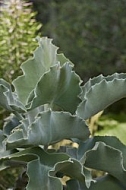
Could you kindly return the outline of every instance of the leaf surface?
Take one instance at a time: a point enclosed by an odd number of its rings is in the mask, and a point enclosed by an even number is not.
[[[0,106],[11,112],[16,111],[21,112],[25,112],[25,110],[26,110],[24,106],[19,100],[17,96],[13,91],[12,93],[11,85],[9,83],[2,79],[0,79]]]
[[[93,80],[89,81],[83,88],[83,92],[81,96],[82,101],[78,107],[77,110],[77,115],[83,118],[84,119],[89,119],[90,117],[103,110],[110,105],[115,102],[121,99],[126,97],[126,75],[125,73],[123,74],[117,74],[107,77],[106,78],[101,76],[101,75]]]
[[[79,87],[80,82],[80,78],[73,72],[71,67],[69,64],[65,64],[61,67],[58,65],[51,67],[50,71],[44,74],[42,78],[41,78],[33,92],[29,98],[30,105],[30,109],[32,109],[41,105],[49,103],[53,109],[56,106],[60,108],[61,110],[68,111],[72,113],[73,113],[76,111],[77,107],[80,102],[80,100],[78,96],[80,94],[81,90],[80,85]]]
[[[67,190],[74,190],[72,189],[77,190],[107,190],[105,189],[110,190],[124,190],[124,188],[117,179],[116,179],[109,175],[107,175],[97,180],[95,181],[97,182],[92,182],[91,186],[88,189],[85,184],[76,180],[69,180],[67,183]]]
[[[91,150],[86,153],[85,164],[83,164],[87,167],[107,172],[113,176],[117,179],[126,187],[126,169],[124,168],[123,157],[122,152],[119,150],[113,148],[109,146],[102,142],[97,142],[92,150]],[[92,160],[93,157],[93,162]]]
[[[0,163],[1,161],[1,166],[3,165],[4,167],[15,166],[18,164],[18,166],[27,165],[27,174],[29,178],[28,184],[26,188],[28,190],[35,190],[33,189],[42,190],[53,190],[57,189],[62,190],[62,185],[59,179],[55,177],[49,175],[49,170],[53,168],[57,162],[61,162],[62,161],[67,160],[70,158],[65,154],[61,154],[53,153],[55,154],[50,154],[46,152],[42,149],[38,147],[33,147],[35,148],[30,148],[26,149],[14,154],[1,158]],[[1,170],[4,168],[0,167]]]
[[[67,60],[63,54],[57,54],[57,50],[58,48],[52,44],[52,40],[45,37],[41,38],[38,38],[39,46],[35,51],[34,53],[34,57],[30,59],[22,64],[21,68],[24,74],[13,81],[13,84],[15,88],[19,98],[22,103],[26,105],[28,100],[28,97],[31,92],[35,87],[37,83],[40,79],[43,74],[48,71],[50,67],[60,63],[61,65],[68,61],[71,65],[72,64],[68,59]]]
[[[25,119],[25,120],[21,122],[23,123],[16,128],[15,128],[13,132],[7,139],[7,146],[12,148],[16,147],[20,147],[26,145],[49,145],[60,141],[63,139],[77,138],[81,140],[85,140],[89,137],[90,133],[88,128],[83,120],[75,116],[73,116],[69,113],[65,112],[53,112],[49,110],[49,111],[44,112],[40,113],[38,117],[36,118],[34,122],[29,125],[28,126],[29,120]]]

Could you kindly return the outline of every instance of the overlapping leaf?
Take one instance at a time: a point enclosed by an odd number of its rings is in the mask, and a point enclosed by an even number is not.
[[[72,189],[77,190],[107,190],[105,189],[110,190],[125,190],[125,189],[119,181],[115,178],[110,175],[105,175],[107,176],[102,177],[98,179],[97,179],[95,183],[93,181],[90,187],[88,189],[85,184],[76,180],[69,180],[67,183],[67,190],[74,190]]]
[[[72,113],[74,113],[75,112],[77,107],[80,102],[80,100],[78,96],[80,94],[81,90],[80,85],[79,87],[80,82],[80,78],[73,72],[71,67],[69,64],[65,64],[61,67],[58,65],[51,67],[50,71],[44,74],[43,76],[38,83],[36,87],[29,98],[30,105],[29,105],[31,110],[32,109],[41,105],[49,103],[52,106],[50,107],[54,107],[56,106],[60,108],[62,110],[68,111]]]
[[[75,189],[85,190],[89,189],[87,187],[92,190],[100,190],[106,183],[106,187],[111,188],[109,189],[113,188],[117,189],[124,190],[126,185],[125,181],[126,177],[126,146],[119,141],[116,137],[104,136],[105,137],[99,136],[94,136],[96,137],[90,138],[87,141],[83,142],[80,141],[79,147],[78,149],[74,149],[74,154],[71,154],[72,150],[72,147],[69,151],[69,148],[64,149],[64,153],[65,152],[69,155],[70,155],[76,159],[87,168],[103,171],[108,173],[109,175],[102,178],[95,179],[95,183],[91,183],[93,180],[88,171],[85,176],[85,183],[82,183],[82,181],[73,181],[73,180],[68,183],[68,190],[70,187],[70,190],[73,188],[71,187],[76,187]],[[86,177],[88,180],[90,181],[86,181]]]
[[[5,122],[3,128],[3,132],[5,136],[6,136],[10,135],[11,131],[20,124],[19,120],[15,115],[11,114],[10,116],[5,119]]]
[[[83,183],[85,183],[84,179],[83,166],[76,160],[71,160],[69,156],[67,154],[61,153],[52,153],[50,154],[46,152],[43,149],[35,147],[33,148],[29,148],[14,154],[12,154],[3,158],[1,158],[0,162],[2,162],[4,166],[4,167],[8,167],[10,165],[16,165],[17,163],[20,165],[27,165],[27,174],[29,178],[28,184],[26,188],[28,190],[32,190],[36,189],[41,190],[39,189],[46,190],[54,190],[56,189],[60,190],[64,189],[60,181],[57,177],[58,173],[61,172],[65,175],[69,176],[73,178],[77,178],[79,181],[83,181]],[[72,166],[72,170],[70,169]]]
[[[98,136],[100,137],[95,137],[90,139],[83,143],[84,142],[80,143],[80,144],[78,152],[79,157],[80,160],[85,166],[86,167],[98,170],[104,171],[110,174],[118,180],[125,186],[126,186],[125,180],[126,178],[126,146],[119,141],[116,137],[110,137],[108,136],[102,137]]]
[[[1,129],[0,132],[0,158],[5,157],[3,156],[9,155],[11,151],[9,149],[7,152],[6,147],[4,142],[3,142],[5,138],[4,135],[3,131]]]
[[[61,176],[62,174],[71,178],[72,179],[76,179],[81,182],[82,182],[88,187],[90,187],[90,183],[96,180],[93,180],[91,175],[90,171],[83,167],[83,166],[78,160],[74,159],[71,159],[71,157],[68,161],[64,161],[56,164],[54,168],[51,170],[50,170],[49,174],[52,176],[56,176],[56,175],[58,172]]]
[[[67,160],[70,158],[65,154],[56,154],[58,153],[49,154],[43,151],[42,149],[36,148],[36,151],[35,148],[32,152],[38,156],[38,159],[31,161],[33,162],[28,163],[28,168],[27,173],[29,177],[29,182],[26,189],[28,190],[32,190],[36,189],[41,190],[39,189],[46,190],[53,190],[57,189],[62,190],[63,188],[61,183],[58,178],[54,177],[50,175],[49,176],[49,171],[59,162],[61,162],[65,160]]]
[[[35,87],[37,83],[43,74],[48,71],[50,67],[55,65],[59,63],[59,61],[61,65],[67,62],[72,63],[67,59],[66,59],[64,55],[60,54],[58,56],[57,51],[58,48],[51,43],[52,40],[45,37],[38,39],[39,45],[39,47],[35,50],[34,55],[34,57],[25,62],[21,67],[22,71],[23,71],[23,75],[14,80],[13,83],[16,89],[17,95],[18,93],[19,98],[23,104],[27,104],[28,97],[31,92]]]
[[[86,140],[89,136],[89,130],[84,121],[81,119],[75,116],[73,116],[69,113],[65,112],[53,112],[49,110],[49,111],[44,112],[40,113],[38,117],[29,126],[29,120],[26,119],[22,121],[22,124],[18,127],[14,129],[13,133],[10,134],[7,139],[7,146],[12,148],[21,147],[25,145],[49,145],[60,141],[63,139],[77,138],[81,140]]]
[[[85,166],[91,168],[108,172],[110,174],[120,181],[122,184],[126,185],[125,183],[126,181],[126,169],[124,167],[123,160],[123,156],[121,151],[113,148],[109,146],[102,142],[97,142],[99,143],[96,143],[95,147],[91,150],[86,153],[86,157]],[[92,157],[94,158],[92,162]]]
[[[11,87],[9,83],[2,79],[0,79],[0,106],[11,112],[16,111],[20,112],[24,112],[26,110],[22,103],[19,100],[16,94],[12,92]]]
[[[36,189],[41,190],[39,189],[46,190],[55,190],[55,186],[56,188],[57,189],[62,190],[62,185],[58,178],[52,177],[48,175],[49,170],[54,167],[58,160],[58,162],[69,159],[69,158],[67,155],[63,154],[49,154],[43,151],[43,149],[39,148],[35,147],[37,148],[32,148],[26,149],[17,153],[11,155],[7,157],[1,158],[0,162],[2,162],[5,168],[12,165],[15,166],[18,164],[20,166],[26,166],[27,164],[27,172],[29,179],[28,185],[27,185],[26,189],[28,190],[32,190]],[[1,169],[3,169],[4,168],[0,168]]]
[[[84,142],[80,142],[78,150],[78,158],[79,160],[83,160],[82,158],[85,152],[89,151],[89,150],[93,149],[93,146],[94,148],[96,142],[102,142],[109,146],[121,151],[123,155],[123,162],[125,169],[126,167],[126,145],[123,144],[117,137],[111,136],[95,136],[91,138],[90,138],[86,141]]]
[[[101,169],[104,167],[108,169],[110,174],[116,176],[114,177],[108,175],[104,177],[100,178],[93,182],[91,178],[86,183],[86,178],[89,174],[83,171],[82,161],[80,162],[75,159],[71,159],[67,154],[61,153],[50,153],[52,154],[47,153],[40,148],[30,148],[0,159],[0,162],[2,166],[7,167],[11,164],[15,164],[19,162],[19,165],[27,165],[27,172],[29,179],[28,184],[26,188],[28,190],[32,190],[36,188],[44,190],[54,190],[54,188],[59,189],[63,189],[61,182],[57,178],[60,173],[68,176],[76,180],[71,180],[67,182],[67,189],[70,190],[74,187],[74,189],[87,190],[97,190],[104,189],[105,186],[107,189],[124,190],[125,188],[125,177],[121,171],[120,173],[120,164],[114,162],[115,158],[118,160],[118,155],[109,152],[109,154],[104,160],[102,160],[108,152],[103,150],[104,148],[103,146],[93,155],[93,159],[89,154],[96,150],[95,147],[89,151],[86,152],[86,161],[85,165],[92,168]],[[88,145],[90,144],[90,149],[97,140],[103,139],[101,137],[98,139],[92,139]],[[118,139],[114,138],[111,144],[119,146]],[[106,146],[111,149],[110,151],[115,150],[113,151],[120,152],[116,149],[112,149],[110,146]],[[104,141],[109,141],[105,136]],[[125,151],[123,144],[121,149]],[[86,186],[90,182],[92,186]],[[109,167],[109,164],[112,164],[113,167]],[[99,145],[104,144],[104,143],[99,142]],[[89,146],[85,147],[88,151]],[[109,157],[111,153],[114,156]],[[109,171],[110,169],[113,173]],[[119,178],[118,173],[120,176]],[[82,144],[85,145],[87,144]],[[114,171],[113,169],[114,166]]]
[[[78,107],[77,111],[77,115],[78,115],[84,119],[88,119],[89,118],[100,111],[104,110],[108,106],[122,98],[125,98],[126,96],[126,74],[116,74],[112,76],[110,76],[107,78],[105,78],[101,76],[98,77],[93,80],[90,80],[83,89],[83,92],[81,96],[82,100],[83,100]]]
[[[125,79],[126,78],[126,74],[124,73],[114,73],[113,75],[103,76],[102,74],[90,79],[86,82],[82,88],[82,92],[80,96],[82,99],[83,100],[85,96],[86,99],[86,95],[91,88],[93,86],[99,83],[103,80],[106,80],[107,82],[111,81],[115,78],[120,79]]]

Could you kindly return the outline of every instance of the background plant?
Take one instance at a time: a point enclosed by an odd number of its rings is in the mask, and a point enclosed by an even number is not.
[[[39,46],[34,53],[34,57],[26,61],[22,66],[23,74],[12,82],[13,88],[11,88],[11,84],[2,79],[0,81],[0,105],[10,112],[11,114],[7,121],[5,122],[2,130],[0,130],[0,169],[1,171],[14,166],[24,167],[24,172],[22,176],[27,176],[27,183],[22,178],[27,190],[56,190],[63,190],[63,188],[67,190],[107,190],[105,189],[124,190],[126,187],[126,146],[117,138],[113,136],[97,136],[91,137],[89,129],[85,121],[115,102],[120,99],[126,97],[126,73],[115,74],[107,76],[100,75],[91,79],[82,86],[82,81],[78,75],[73,70],[73,64],[62,54],[57,54],[57,47],[53,45],[50,39],[46,38],[38,38]],[[72,143],[76,143],[77,147],[69,146],[59,147],[57,151],[53,148],[55,144],[64,139],[69,139]],[[107,173],[101,177],[94,178],[92,174],[92,170],[99,170]],[[67,176],[66,184],[64,186],[59,178]]]
[[[15,0],[11,0],[9,1],[4,1],[2,5],[1,4],[0,19],[0,49],[1,53],[0,64],[0,77],[1,77],[9,81],[11,81],[21,72],[19,68],[19,67],[23,61],[24,62],[27,58],[28,57],[32,55],[32,50],[36,48],[37,44],[35,40],[36,32],[40,29],[42,25],[41,24],[36,22],[35,17],[36,13],[31,10],[32,7],[31,4],[26,2],[26,1]]]
[[[95,124],[97,129],[95,132],[95,135],[113,135],[117,137],[125,144],[126,144],[126,140],[125,136],[126,132],[126,114],[124,113],[122,113],[117,115],[113,114],[110,114],[104,115],[97,120]]]

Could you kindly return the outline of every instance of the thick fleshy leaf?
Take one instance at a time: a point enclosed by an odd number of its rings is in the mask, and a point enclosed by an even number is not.
[[[63,152],[70,156],[71,158],[78,159],[78,149],[74,147],[66,146],[60,146],[60,149],[59,147],[58,152]]]
[[[25,111],[25,107],[23,105],[18,99],[18,98],[15,93],[12,92],[11,87],[9,83],[2,79],[0,79],[0,106],[11,112],[14,111],[23,112]]]
[[[81,162],[83,162],[86,167],[98,170],[104,171],[110,174],[116,178],[125,186],[126,186],[126,171],[125,167],[126,161],[126,146],[120,143],[114,139],[112,143],[110,142],[111,145],[115,142],[117,143],[114,145],[116,148],[115,148],[112,146],[108,145],[107,145],[103,142],[96,142],[94,147],[90,150],[86,151],[86,152],[83,158],[81,158]],[[89,146],[91,149],[91,144],[89,143],[87,147],[88,147],[89,150]],[[106,139],[104,140],[108,142],[109,140],[109,137],[108,140]],[[121,148],[118,149],[118,146],[119,147]],[[102,139],[101,136],[100,139]],[[108,144],[110,143],[106,143]],[[92,159],[93,157],[93,161]]]
[[[69,160],[61,162],[56,164],[54,168],[51,170],[50,170],[49,174],[52,176],[56,176],[57,172],[58,173],[62,176],[63,175],[64,177],[64,175],[69,177],[73,179],[76,179],[84,183],[88,188],[90,185],[91,181],[95,181],[92,178],[90,171],[83,167],[83,166],[80,162],[75,159],[71,159],[71,157]]]
[[[20,123],[17,117],[15,117],[12,113],[10,116],[5,119],[5,122],[3,127],[3,131],[4,135],[8,136],[9,134],[10,136],[11,131],[20,124]]]
[[[68,111],[72,113],[74,113],[75,112],[77,107],[80,102],[80,100],[78,97],[81,91],[81,89],[79,85],[80,83],[80,78],[72,71],[72,67],[68,64],[65,64],[61,67],[58,65],[51,67],[50,71],[44,74],[43,76],[38,83],[36,87],[29,98],[29,101],[31,101],[31,108],[29,109],[32,109],[41,105],[49,103],[51,106],[52,107],[58,106],[61,110]]]
[[[29,177],[29,182],[26,188],[28,190],[41,190],[39,189],[44,190],[54,190],[58,189],[59,190],[63,190],[63,187],[59,179],[53,178],[49,178],[48,174],[50,167],[51,166],[46,166],[42,164],[41,163],[39,159],[33,161],[28,164],[28,171],[27,173]]]
[[[88,92],[92,87],[93,86],[99,83],[103,80],[106,80],[107,82],[111,81],[115,78],[120,79],[125,79],[126,78],[126,74],[124,73],[114,73],[113,75],[103,76],[102,74],[90,79],[86,82],[82,88],[82,92],[80,96],[83,101],[84,97],[86,98],[86,95]]]
[[[77,115],[83,118],[84,119],[89,119],[90,117],[103,110],[110,105],[115,102],[121,99],[126,97],[126,74],[116,74],[111,76],[110,76],[107,78],[102,77],[98,77],[86,84],[86,85],[83,90],[83,98],[81,94],[82,101],[83,100],[78,107],[77,111]],[[102,80],[100,79],[103,78]]]
[[[28,190],[32,190],[36,189],[40,190],[53,190],[57,189],[59,190],[63,190],[63,187],[59,179],[53,176],[49,175],[49,172],[57,163],[62,162],[69,159],[69,156],[65,154],[61,153],[52,153],[50,154],[46,152],[42,149],[38,147],[33,147],[35,148],[30,148],[26,149],[14,154],[12,154],[3,158],[1,158],[0,163],[0,170],[2,170],[1,165],[5,167],[14,166],[27,166],[27,174],[29,179],[28,184],[26,188]]]
[[[69,159],[69,160],[58,163],[57,164],[50,172],[50,175],[56,176],[57,173],[61,174],[59,175],[61,176],[65,175],[70,177],[73,178],[73,177],[83,181],[84,182],[83,166],[76,160],[72,159]],[[73,172],[77,171],[76,172],[76,173]],[[64,175],[61,175],[62,174]],[[75,176],[77,177],[74,177]]]
[[[95,183],[93,181],[90,187],[88,189],[85,184],[76,180],[70,180],[67,182],[67,186],[66,190],[107,190],[105,189],[110,190],[125,190],[125,186],[124,188],[117,179],[109,175],[105,175],[107,176],[102,177],[98,179],[97,179]]]
[[[28,111],[25,115],[26,120],[28,121],[28,125],[31,125],[33,123],[40,113],[45,111],[49,110],[48,105],[43,105],[45,106],[40,106],[32,110]]]
[[[105,137],[100,136],[96,136],[92,138],[90,138],[84,142],[80,142],[77,155],[77,158],[85,167],[97,170],[104,171],[110,174],[116,178],[124,186],[126,186],[126,181],[125,183],[126,175],[126,146],[119,141],[116,137],[104,136]]]
[[[34,152],[33,154],[33,150],[35,153],[36,149],[37,148],[33,149],[35,148],[29,148],[24,150],[17,152],[18,151],[10,152],[10,154],[6,154],[6,155],[0,158],[0,171],[6,168],[11,167],[23,166],[26,167],[27,163],[38,158],[38,157]]]
[[[27,104],[27,100],[29,95],[31,92],[35,87],[37,83],[40,79],[43,74],[48,71],[50,67],[59,63],[59,61],[61,65],[67,62],[71,63],[68,59],[67,60],[63,54],[58,55],[57,52],[57,50],[58,48],[52,44],[52,40],[45,37],[41,38],[38,38],[39,46],[35,51],[34,53],[34,57],[25,62],[21,67],[22,71],[23,71],[23,75],[19,77],[15,80],[13,82],[14,86],[19,97],[19,98],[23,104]]]
[[[126,178],[126,146],[119,141],[116,137],[104,136],[105,137],[98,136],[94,136],[96,137],[90,138],[84,142],[80,142],[79,147],[78,149],[74,149],[74,154],[70,153],[72,152],[72,147],[71,149],[67,148],[63,148],[61,150],[71,156],[78,160],[82,165],[83,163],[85,167],[89,168],[103,171],[107,172],[112,175],[116,178],[112,183],[112,186],[110,187],[113,187],[113,184],[116,188],[117,183],[123,184],[123,186],[126,186],[125,180]],[[102,145],[99,149],[99,151],[93,151],[97,148],[96,144],[100,145],[102,142],[103,147],[102,149]],[[95,185],[102,189],[102,183],[100,183],[100,186]],[[82,189],[86,186],[82,183]],[[91,178],[92,179],[89,175],[89,182],[91,182]],[[107,182],[109,186],[109,181],[107,178]],[[85,172],[85,177],[88,177],[88,174],[87,176]],[[95,188],[95,186],[94,185],[91,189]],[[79,188],[81,189],[79,186],[77,186],[79,190]],[[107,151],[106,149],[107,146]],[[123,183],[122,181],[123,179]]]
[[[0,160],[3,156],[4,157],[10,154],[11,152],[9,149],[7,152],[6,147],[4,141],[5,138],[2,130],[0,130]]]
[[[41,188],[42,190],[49,189],[49,190],[62,189],[61,183],[55,178],[58,177],[59,173],[66,175],[72,178],[76,178],[84,183],[85,183],[85,181],[83,167],[77,160],[72,159],[72,160],[66,155],[62,153],[63,154],[52,153],[54,154],[49,154],[43,151],[42,153],[42,150],[39,154],[39,158],[41,159],[35,160],[33,161],[28,164],[28,172],[27,172],[30,178],[30,180],[28,186],[28,190],[30,186],[30,190],[34,189],[37,187]],[[39,152],[35,153],[38,154],[38,153]],[[89,183],[89,182],[90,181],[86,182]]]
[[[85,156],[84,154],[89,151],[92,150],[96,143],[101,142],[102,142],[109,146],[110,147],[111,147],[120,151],[121,151],[122,155],[123,163],[124,168],[126,169],[126,145],[125,145],[122,143],[121,142],[119,139],[113,136],[109,137],[111,136],[95,136],[91,138],[90,137],[87,141],[83,142],[80,142],[78,150],[78,159],[81,160],[82,163],[85,163]],[[99,158],[100,160],[100,157]]]
[[[29,120],[25,119],[19,127],[15,128],[13,132],[7,139],[7,147],[21,147],[25,145],[49,145],[60,141],[63,139],[77,138],[84,141],[85,140],[89,137],[90,133],[88,128],[85,123],[82,119],[75,116],[73,116],[69,113],[65,112],[53,112],[49,110],[50,111],[43,112],[39,114],[39,115],[34,122],[29,125],[28,126]]]
[[[68,156],[62,153],[63,154],[59,154],[55,153],[49,154],[45,152],[42,150],[38,150],[38,148],[36,148],[37,150],[33,152],[34,154],[38,155],[38,159],[31,161],[33,162],[28,163],[27,172],[27,173],[29,177],[29,182],[26,189],[29,190],[39,189],[44,190],[54,190],[58,189],[59,190],[63,190],[63,187],[59,179],[49,174],[49,172],[54,166],[56,164],[65,160],[68,160],[69,158]]]

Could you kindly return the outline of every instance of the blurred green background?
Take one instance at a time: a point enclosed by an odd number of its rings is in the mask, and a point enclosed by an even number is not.
[[[42,22],[43,25],[42,30],[42,34],[50,37],[54,39],[54,43],[60,47],[60,51],[64,52],[67,57],[75,64],[76,70],[81,76],[84,80],[102,73],[106,75],[111,74],[114,72],[126,72],[126,10],[126,0],[110,0],[112,1],[104,0],[63,0],[31,0],[34,9],[37,13],[36,17],[38,21]]]

